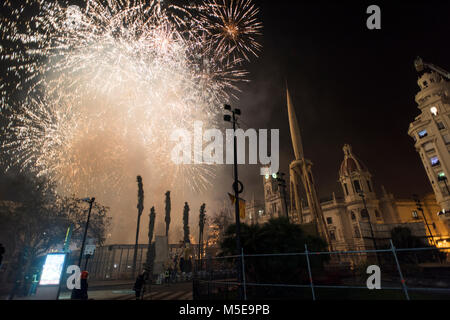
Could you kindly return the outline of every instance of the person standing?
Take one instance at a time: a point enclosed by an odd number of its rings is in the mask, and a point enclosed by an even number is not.
[[[166,285],[169,286],[170,273],[169,269],[166,269],[164,274],[165,282]]]
[[[81,300],[88,300],[88,277],[89,273],[87,271],[83,271],[81,274],[81,279],[80,283],[81,287]]]
[[[74,300],[88,300],[88,283],[87,281],[88,277],[88,273],[87,271],[83,271],[80,276],[80,289],[76,288],[72,290],[71,299]]]
[[[133,289],[135,292],[136,300],[139,300],[141,297],[142,290],[145,285],[145,281],[144,276],[146,275],[142,274],[138,276],[134,285]]]

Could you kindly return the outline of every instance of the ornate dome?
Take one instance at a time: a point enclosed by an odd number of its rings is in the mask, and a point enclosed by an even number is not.
[[[341,165],[339,174],[341,175],[339,176],[348,176],[352,174],[354,172],[362,171],[366,171],[367,170],[364,164],[352,153],[352,149],[350,145],[346,144],[343,148],[344,154],[344,159]]]

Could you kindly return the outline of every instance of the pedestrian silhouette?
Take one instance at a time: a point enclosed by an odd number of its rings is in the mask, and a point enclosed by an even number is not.
[[[80,279],[80,289],[75,288],[72,292],[71,297],[72,300],[88,300],[88,281],[87,281],[89,273],[87,271],[83,271],[81,274]]]
[[[137,300],[142,297],[141,296],[142,290],[145,285],[145,275],[144,273],[138,276],[134,285],[133,290],[135,291],[136,299]]]

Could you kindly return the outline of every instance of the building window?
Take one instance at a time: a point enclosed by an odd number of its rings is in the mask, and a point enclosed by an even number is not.
[[[348,188],[346,183],[344,183],[344,187],[347,197],[349,195]]]
[[[379,211],[377,210],[375,210],[375,215],[378,219],[379,218],[381,217]]]
[[[330,240],[335,241],[336,239],[336,235],[334,230],[330,230],[329,232],[330,238]]]
[[[424,143],[423,147],[426,153],[427,152],[434,150],[434,146],[433,143],[430,142],[425,144]]]
[[[360,230],[359,229],[357,225],[354,225],[354,232],[355,238],[361,238]]]
[[[444,135],[443,134],[443,139],[446,144],[446,145],[450,144],[450,135],[446,135],[448,134]]]
[[[420,131],[418,134],[420,139],[424,138],[428,135],[427,130],[422,130],[424,131]]]
[[[361,187],[359,182],[358,180],[354,180],[353,182],[354,184],[355,190],[357,193],[361,191]]]
[[[418,213],[415,209],[414,211],[413,209],[412,214],[413,219],[419,219]]]
[[[445,128],[444,124],[442,122],[438,122],[437,125],[439,130],[444,130]]]
[[[352,220],[356,220],[356,217],[353,211],[351,211],[351,218]]]
[[[369,218],[369,214],[367,210],[366,209],[362,209],[360,213],[362,219],[367,218]]]
[[[440,164],[439,158],[436,156],[431,158],[430,159],[431,165],[432,167],[439,166]]]
[[[369,192],[372,192],[371,184],[369,180],[367,180],[367,184],[368,186]]]
[[[333,222],[331,217],[327,217],[326,221],[327,219],[327,224],[332,224]]]

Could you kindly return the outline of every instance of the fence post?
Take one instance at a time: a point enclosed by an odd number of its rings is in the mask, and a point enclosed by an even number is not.
[[[244,258],[244,251],[242,247],[241,250],[241,263],[242,267],[243,283],[244,297],[244,301],[246,301],[247,300],[246,285],[245,269]]]
[[[313,301],[315,301],[316,300],[315,295],[314,287],[313,282],[311,269],[310,264],[308,251],[307,246],[307,244],[305,244],[305,251],[307,263],[309,276],[310,284],[312,295]]]
[[[394,256],[399,274],[400,276],[402,286],[407,300],[410,300],[407,287],[404,279],[396,253],[396,249],[392,241],[392,239],[390,239],[390,241],[392,252]]]

